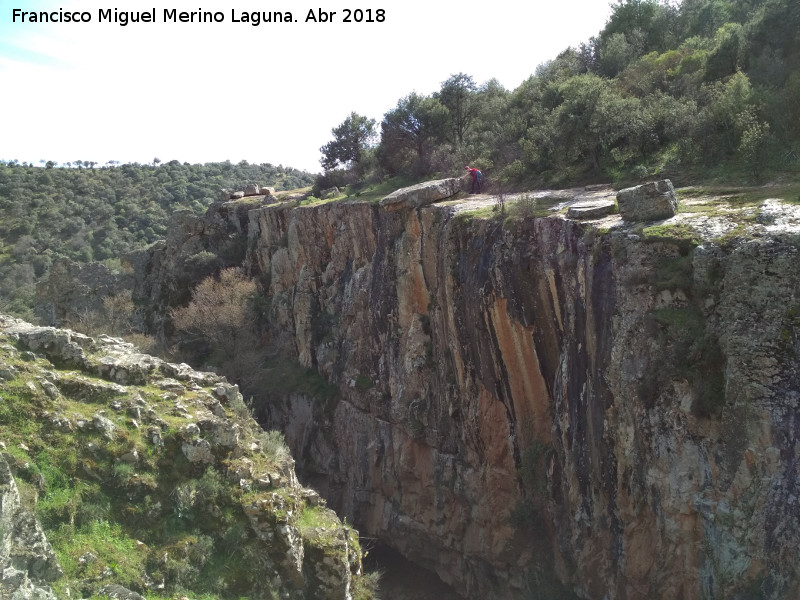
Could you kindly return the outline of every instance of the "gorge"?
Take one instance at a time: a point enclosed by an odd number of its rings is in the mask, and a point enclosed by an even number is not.
[[[800,213],[796,203],[772,197],[749,203],[685,194],[678,215],[654,222],[625,221],[618,213],[582,220],[567,217],[566,208],[586,197],[585,189],[516,198],[553,209],[509,218],[467,199],[388,202],[265,203],[253,198],[214,204],[203,217],[177,212],[166,240],[131,256],[128,283],[152,327],[170,335],[169,310],[189,301],[193,286],[208,273],[192,268],[200,255],[216,256],[215,269],[238,266],[261,284],[267,309],[263,335],[273,354],[319,373],[336,391],[323,397],[302,390],[255,390],[252,406],[263,425],[284,432],[303,484],[316,489],[346,522],[433,572],[465,598],[607,598],[616,600],[694,598],[793,598],[798,594],[799,525],[798,426],[800,328]],[[66,294],[47,309],[53,319],[69,311]],[[603,189],[593,195],[613,199],[615,192]],[[70,282],[50,282],[63,291]]]

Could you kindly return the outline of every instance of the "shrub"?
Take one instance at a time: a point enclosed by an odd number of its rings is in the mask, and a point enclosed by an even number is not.
[[[176,329],[189,335],[193,334],[208,343],[216,354],[226,361],[231,368],[238,373],[244,365],[245,359],[252,354],[252,350],[256,343],[254,327],[257,318],[253,302],[257,291],[257,284],[237,268],[231,268],[221,271],[218,278],[208,277],[198,284],[192,294],[192,300],[187,306],[170,311]]]
[[[511,218],[523,219],[535,217],[536,213],[537,202],[535,197],[529,194],[523,194],[509,205],[508,211],[510,219]]]

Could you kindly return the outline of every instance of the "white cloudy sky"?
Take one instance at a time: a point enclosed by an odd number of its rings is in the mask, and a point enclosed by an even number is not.
[[[612,9],[608,0],[459,0],[312,0],[233,1],[135,0],[0,0],[0,159],[38,163],[40,159],[62,162],[78,160],[140,162],[179,160],[192,163],[228,160],[279,164],[319,172],[319,148],[330,139],[330,133],[352,110],[378,120],[412,90],[429,95],[453,73],[469,73],[479,84],[495,77],[510,91],[532,74],[538,65],[555,57],[563,49],[586,41],[602,29]],[[13,24],[12,9],[90,11],[92,23]],[[299,23],[254,26],[231,22],[231,9],[237,13],[267,10],[291,11]],[[98,23],[98,10],[111,7],[131,11],[156,9],[157,23],[129,24]],[[223,11],[225,23],[200,24],[163,23],[163,9]],[[385,23],[345,23],[338,21],[345,8],[385,9]],[[304,23],[309,8],[337,12],[336,23]]]

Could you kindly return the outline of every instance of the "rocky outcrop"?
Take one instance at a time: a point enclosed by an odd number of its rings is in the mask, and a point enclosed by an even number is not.
[[[33,514],[22,506],[19,492],[7,461],[0,456],[0,534],[2,538],[2,545],[0,549],[0,590],[4,598],[47,600],[55,600],[56,597],[51,588],[51,584],[63,575],[55,554]]]
[[[593,219],[597,219],[613,213],[617,207],[615,201],[605,200],[600,201],[575,203],[569,206],[567,216],[572,219],[582,220]]]
[[[529,220],[508,231],[489,220],[450,220],[448,210],[434,207],[390,213],[365,206],[331,207],[282,214],[265,208],[251,214],[251,271],[269,274],[273,331],[284,333],[302,363],[316,368],[340,388],[341,399],[333,414],[323,414],[297,396],[264,407],[265,418],[286,431],[308,477],[332,503],[370,535],[379,536],[416,562],[430,566],[468,598],[521,597],[528,586],[564,585],[586,598],[682,598],[729,596],[749,585],[762,587],[770,597],[791,597],[797,580],[792,535],[774,530],[791,512],[793,461],[793,434],[787,433],[797,370],[796,331],[785,311],[799,292],[792,242],[752,237],[726,248],[710,241],[688,253],[679,245],[630,237],[616,216],[606,236],[563,218]]]
[[[301,487],[282,437],[266,433],[251,418],[238,389],[222,377],[138,353],[130,343],[104,336],[96,338],[0,316],[0,392],[3,398],[0,439],[13,441],[15,451],[4,453],[26,483],[28,507],[22,501],[10,466],[0,457],[0,589],[11,598],[56,598],[49,585],[57,581],[68,596],[72,593],[134,599],[146,591],[157,593],[187,589],[198,594],[207,591],[226,597],[278,597],[296,600],[352,600],[352,588],[361,575],[361,556],[357,533],[339,520],[314,491]],[[38,499],[46,504],[42,512],[62,554],[69,557],[69,567],[62,568],[30,508]],[[220,571],[217,579],[205,582],[198,573],[208,562]],[[259,569],[238,566],[244,558],[254,560]],[[80,558],[76,559],[72,536],[79,540]],[[105,526],[108,533],[92,534]]]
[[[262,196],[266,198],[275,195],[275,187],[263,187],[256,183],[248,183],[243,190],[234,191],[227,189],[222,189],[220,192],[220,201],[224,203],[230,200],[237,200],[245,197]]]
[[[567,590],[582,598],[637,599],[739,598],[753,592],[772,599],[796,598],[798,581],[796,421],[800,342],[797,223],[779,220],[792,212],[770,203],[763,224],[748,217],[681,214],[660,224],[653,235],[613,214],[595,222],[577,222],[562,215],[518,220],[511,225],[411,199],[376,206],[365,203],[254,207],[247,216],[245,268],[267,286],[269,340],[323,376],[338,389],[337,399],[323,401],[305,392],[272,394],[265,388],[256,399],[264,422],[285,431],[305,481],[317,488],[333,508],[373,536],[434,571],[467,598],[522,598],[534,593],[554,597]],[[174,272],[188,249],[210,241],[199,233],[152,255],[164,275]],[[739,237],[716,233],[739,230]]]

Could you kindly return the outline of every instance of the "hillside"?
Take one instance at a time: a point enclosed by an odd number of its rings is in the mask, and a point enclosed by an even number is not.
[[[224,188],[241,189],[250,182],[282,190],[310,185],[314,178],[309,174],[283,166],[221,163],[191,164],[173,161],[160,165],[108,164],[99,168],[93,163],[78,161],[63,167],[22,165],[12,162],[0,162],[0,311],[31,319],[35,284],[46,276],[53,262],[59,258],[68,258],[81,262],[102,261],[113,270],[120,270],[120,259],[128,252],[145,247],[164,236],[173,212],[182,208],[201,215]]]
[[[370,599],[369,584],[362,576],[358,534],[327,509],[317,493],[298,484],[292,460],[280,434],[264,431],[253,421],[238,389],[219,376],[137,353],[132,346],[112,337],[91,338],[74,332],[34,326],[9,317],[0,317],[0,422],[2,498],[2,591],[5,598],[108,598],[223,598]]]

